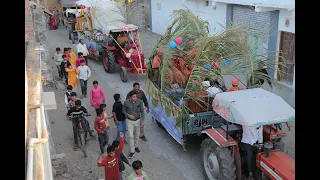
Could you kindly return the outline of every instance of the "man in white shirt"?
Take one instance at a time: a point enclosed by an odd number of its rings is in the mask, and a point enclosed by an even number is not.
[[[218,93],[222,92],[221,90],[215,87],[211,86],[210,82],[208,81],[203,81],[202,84],[203,87],[206,92],[207,92],[208,96],[213,97]]]
[[[81,98],[85,97],[86,99],[87,95],[87,81],[90,77],[91,76],[91,72],[90,68],[86,65],[85,64],[85,60],[80,60],[80,66],[78,67],[79,73],[77,76],[78,79],[80,79],[81,90],[82,94]]]
[[[88,64],[87,56],[89,55],[89,54],[86,44],[85,45],[83,39],[81,39],[80,38],[79,43],[77,46],[77,53],[81,52],[82,54],[83,52],[83,57],[85,58],[87,66]]]
[[[253,144],[258,143],[263,143],[263,127],[261,126],[242,126],[243,132],[242,139],[241,141],[245,151],[247,155],[247,160],[249,172],[249,179],[253,179],[253,173],[256,167],[255,163],[256,161],[256,156],[254,155],[254,151]]]

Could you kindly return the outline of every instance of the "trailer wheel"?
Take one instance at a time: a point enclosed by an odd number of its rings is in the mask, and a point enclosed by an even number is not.
[[[152,120],[154,120],[158,126],[159,128],[164,129],[163,125],[157,120],[153,117],[152,116]]]
[[[222,148],[217,145],[212,139],[208,138],[206,138],[206,139],[202,141],[201,146],[200,152],[201,154],[202,166],[204,170],[205,174],[206,180],[235,180],[236,178],[236,169],[234,159],[232,156],[231,150],[227,148]]]
[[[125,67],[121,66],[120,71],[120,77],[121,79],[124,83],[128,81],[128,76],[127,71]]]

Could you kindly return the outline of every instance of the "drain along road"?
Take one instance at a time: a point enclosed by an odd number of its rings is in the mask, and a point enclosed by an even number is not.
[[[182,147],[164,130],[160,129],[154,121],[152,121],[151,114],[147,114],[145,121],[145,132],[148,142],[140,141],[139,147],[141,151],[133,159],[129,160],[131,164],[135,160],[141,160],[144,166],[144,170],[149,174],[150,179],[155,180],[200,180],[204,179],[199,154],[199,145],[187,145],[187,152],[183,151]],[[45,91],[54,91],[56,96],[57,110],[51,110],[48,112],[51,125],[51,134],[54,142],[56,154],[65,153],[69,170],[69,176],[59,176],[55,179],[75,179],[80,180],[104,178],[104,169],[97,166],[97,160],[100,155],[100,152],[97,138],[89,140],[87,149],[89,157],[85,158],[80,150],[76,151],[73,150],[73,135],[71,122],[66,120],[65,116],[66,112],[66,107],[64,101],[64,94],[66,90],[61,88],[49,87],[45,87]],[[112,95],[119,92],[124,100],[127,92],[131,90],[133,82],[140,82],[142,90],[145,90],[145,75],[133,75],[129,74],[129,82],[123,83],[120,79],[118,71],[113,74],[108,74],[105,72],[101,61],[89,60],[88,64],[92,72],[92,76],[88,83],[88,89],[92,88],[92,82],[96,79],[104,90],[109,114],[111,110],[114,100]],[[72,47],[75,52],[77,46],[72,44],[68,39],[68,34],[65,28],[61,27],[57,30],[49,31],[48,40],[51,58],[55,52],[55,48],[59,47],[63,50],[64,47]],[[142,46],[146,59],[150,56],[153,48],[157,41],[157,37],[148,32],[142,30],[141,35]],[[87,108],[92,115],[89,119],[91,128],[93,129],[93,123],[95,115],[95,111],[90,105],[89,98],[82,98],[83,106]],[[109,144],[116,138],[116,126],[111,119],[111,130]],[[55,81],[57,81],[58,73],[53,61],[50,64],[51,71]],[[127,157],[129,153],[129,146],[125,145],[123,152]],[[133,170],[128,166],[126,166],[126,178]],[[294,141],[290,138],[291,147],[294,148]],[[289,135],[294,134],[294,125],[292,125],[292,129]],[[76,92],[80,97],[80,86]],[[56,83],[62,85],[62,80]]]

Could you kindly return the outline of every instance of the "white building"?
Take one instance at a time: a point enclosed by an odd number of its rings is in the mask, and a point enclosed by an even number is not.
[[[155,33],[159,34],[163,34],[168,26],[171,22],[171,17],[170,17],[174,10],[188,8],[196,15],[197,15],[202,19],[208,21],[210,25],[210,33],[218,32],[221,28],[220,24],[225,25],[226,21],[226,16],[227,4],[220,4],[213,8],[211,1],[199,0],[151,0],[151,30]]]

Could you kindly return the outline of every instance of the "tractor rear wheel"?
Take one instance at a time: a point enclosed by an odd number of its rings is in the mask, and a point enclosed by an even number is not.
[[[116,61],[114,55],[112,51],[104,50],[102,59],[103,61],[104,68],[107,73],[113,73],[115,70],[116,65]]]
[[[202,166],[204,169],[206,180],[235,180],[236,178],[236,170],[235,161],[233,157],[232,156],[231,150],[227,148],[222,148],[217,145],[212,139],[208,138],[206,138],[206,139],[202,141],[201,146],[200,152],[201,154]]]

